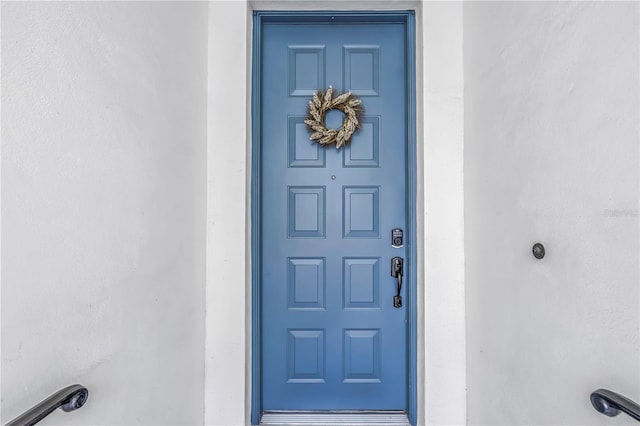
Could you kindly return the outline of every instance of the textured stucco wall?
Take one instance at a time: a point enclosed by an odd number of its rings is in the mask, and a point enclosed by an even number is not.
[[[203,3],[2,3],[2,424],[52,391],[71,382],[82,382],[92,390],[89,405],[71,416],[58,411],[42,424],[201,424],[205,404],[206,424],[241,424],[248,419],[250,384],[248,217],[236,212],[246,210],[249,177],[250,8],[414,8],[412,2],[236,2]],[[418,8],[418,103],[419,123],[421,248],[425,262],[420,267],[423,308],[419,320],[424,338],[420,355],[421,418],[430,424],[460,424],[464,418],[467,380],[469,424],[626,424],[628,418],[604,418],[589,407],[588,392],[604,385],[638,400],[638,112],[638,3],[427,2]],[[536,262],[529,251],[536,239],[547,245],[548,257]],[[216,243],[232,229],[239,237],[224,248]],[[216,94],[240,93],[230,108]],[[464,143],[465,233],[462,222],[463,139]],[[205,338],[205,251],[207,255],[207,330]],[[466,92],[462,93],[462,51]],[[465,352],[465,289],[467,326]]]
[[[250,183],[247,166],[250,162],[250,137],[248,69],[250,50],[247,44],[250,40],[247,4],[243,1],[212,2],[209,6],[208,108],[207,203],[207,259],[205,391],[205,425],[242,425],[249,421],[250,393],[250,346],[251,303],[249,286],[250,244],[249,239],[250,213],[249,207]]]
[[[418,323],[423,324],[424,359],[419,362],[419,382],[424,385],[424,396],[420,400],[425,424],[438,425],[461,425],[466,421],[466,370],[465,319],[463,150],[464,145],[463,50],[463,2],[424,2],[422,9],[422,44],[419,40],[418,73],[422,67],[422,91],[418,91],[418,128],[422,130],[418,141],[421,163],[418,168],[422,173],[418,186],[418,198],[423,200],[422,219],[418,227],[421,244],[418,256],[424,263],[418,291],[423,297],[420,301],[418,311],[423,317]]]
[[[2,2],[2,424],[62,386],[78,382],[90,388],[90,399],[84,408],[68,415],[58,410],[41,424],[168,425],[203,423],[206,109],[207,5],[203,3],[139,2]]]
[[[639,258],[638,244],[639,38],[639,5],[635,2],[466,2],[464,14],[465,90],[465,232],[468,382],[468,424],[581,424],[625,424],[632,420],[625,416],[609,419],[594,411],[589,404],[589,392],[604,386],[640,400],[638,316]],[[531,255],[531,246],[539,240],[547,247],[547,257],[538,261]]]

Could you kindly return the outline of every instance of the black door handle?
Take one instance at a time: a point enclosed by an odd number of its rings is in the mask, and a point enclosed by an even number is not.
[[[403,272],[403,259],[400,257],[395,257],[391,259],[391,276],[397,278],[397,293],[394,297],[393,302],[395,308],[402,308],[402,299],[400,293],[401,293]]]

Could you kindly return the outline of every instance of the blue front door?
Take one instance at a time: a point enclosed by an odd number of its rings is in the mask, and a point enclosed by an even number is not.
[[[409,144],[406,24],[398,22],[378,22],[323,16],[315,20],[263,22],[260,38],[259,121],[259,190],[260,252],[259,269],[261,405],[262,411],[291,410],[409,410],[409,301],[406,283],[401,292],[402,307],[393,306],[398,282],[391,274],[392,257],[403,258],[405,278],[415,268],[407,258],[407,245],[392,247],[392,229],[402,229],[405,242],[413,239],[408,233],[408,173],[407,152]],[[340,151],[333,145],[325,147],[310,140],[304,121],[308,104],[315,90],[331,87],[338,93],[349,91],[361,99],[365,110],[362,129]],[[339,128],[343,119],[340,112],[332,111],[327,117],[327,127]]]

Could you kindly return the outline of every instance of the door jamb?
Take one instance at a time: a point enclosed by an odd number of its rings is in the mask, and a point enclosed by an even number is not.
[[[261,205],[260,193],[261,183],[261,146],[260,135],[261,121],[259,111],[261,88],[261,32],[263,23],[268,19],[293,21],[305,17],[315,19],[340,15],[354,19],[375,22],[389,21],[402,22],[405,26],[405,39],[407,51],[406,75],[407,83],[407,147],[406,153],[408,197],[407,203],[408,229],[406,235],[408,274],[407,281],[409,320],[408,383],[408,417],[411,424],[416,425],[418,412],[417,399],[418,382],[417,373],[418,350],[417,343],[417,248],[418,244],[417,221],[417,185],[416,108],[416,52],[415,11],[385,11],[294,11],[254,11],[253,15],[251,97],[252,136],[251,169],[251,258],[253,259],[251,267],[251,371],[251,424],[258,425],[262,411],[260,395],[261,385],[261,368],[260,347],[261,343],[260,310],[260,302],[261,298],[259,282],[261,267],[260,261],[261,231],[259,222]]]

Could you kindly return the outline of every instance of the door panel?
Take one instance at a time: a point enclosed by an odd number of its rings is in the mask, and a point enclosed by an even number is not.
[[[263,410],[407,410],[408,401],[408,322],[406,288],[402,292],[404,306],[396,309],[393,304],[397,282],[390,275],[391,257],[398,256],[406,259],[405,248],[391,248],[391,229],[407,229],[407,104],[405,26],[398,23],[360,24],[266,23],[262,31],[261,124],[261,264],[260,281],[261,305],[261,390]],[[330,85],[338,92],[350,91],[362,99],[365,110],[362,128],[345,148],[323,147],[311,141],[304,122],[307,105],[313,93]],[[327,127],[340,127],[341,113],[332,111],[327,116]]]

